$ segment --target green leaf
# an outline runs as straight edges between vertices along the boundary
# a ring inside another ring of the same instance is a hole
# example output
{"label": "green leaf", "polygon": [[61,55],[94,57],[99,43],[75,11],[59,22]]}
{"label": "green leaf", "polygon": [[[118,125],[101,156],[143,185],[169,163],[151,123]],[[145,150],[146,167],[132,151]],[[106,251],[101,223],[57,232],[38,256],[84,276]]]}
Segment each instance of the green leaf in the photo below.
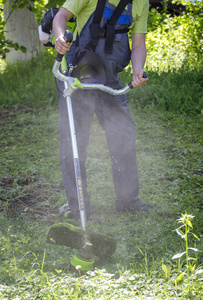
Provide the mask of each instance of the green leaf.
{"label": "green leaf", "polygon": [[192,224],[190,220],[187,221],[188,227],[189,225],[192,229],[193,228]]}
{"label": "green leaf", "polygon": [[13,4],[11,8],[13,9],[11,10],[17,10],[18,8],[19,7],[15,4],[14,5]]}
{"label": "green leaf", "polygon": [[26,4],[23,3],[19,4],[18,8],[21,9],[22,9],[26,6],[24,5]]}
{"label": "green leaf", "polygon": [[181,281],[185,274],[186,273],[181,273],[176,279],[177,282]]}
{"label": "green leaf", "polygon": [[168,278],[170,274],[171,269],[170,266],[168,267],[164,264],[162,264],[162,269],[164,273],[166,278]]}
{"label": "green leaf", "polygon": [[199,236],[198,238],[193,232],[192,235],[198,240],[199,240]]}
{"label": "green leaf", "polygon": [[14,43],[13,46],[16,51],[20,48],[19,47],[18,43]]}
{"label": "green leaf", "polygon": [[19,49],[20,50],[24,53],[26,53],[27,52],[27,48],[23,46],[20,46]]}

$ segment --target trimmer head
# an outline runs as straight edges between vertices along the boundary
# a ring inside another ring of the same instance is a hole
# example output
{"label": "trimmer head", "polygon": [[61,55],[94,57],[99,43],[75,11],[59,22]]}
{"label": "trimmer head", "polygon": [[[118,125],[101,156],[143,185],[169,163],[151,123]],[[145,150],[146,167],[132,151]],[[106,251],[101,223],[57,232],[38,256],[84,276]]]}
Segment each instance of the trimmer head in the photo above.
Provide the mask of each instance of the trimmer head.
{"label": "trimmer head", "polygon": [[[84,239],[83,238],[86,233],[82,228],[79,228],[68,223],[59,223],[51,226],[48,233],[47,238],[47,243],[57,245],[66,246],[75,249],[79,250],[84,249],[84,242],[83,244]],[[104,236],[104,235],[87,230],[88,237],[91,244],[92,244],[91,249],[93,255],[105,259],[109,257],[113,254],[116,249],[116,242],[113,238]],[[83,257],[85,256],[81,253]]]}
{"label": "trimmer head", "polygon": [[74,267],[80,266],[82,271],[91,271],[93,269],[94,261],[95,260],[87,260],[81,257],[77,254],[78,255],[74,255],[71,261],[71,265]]}

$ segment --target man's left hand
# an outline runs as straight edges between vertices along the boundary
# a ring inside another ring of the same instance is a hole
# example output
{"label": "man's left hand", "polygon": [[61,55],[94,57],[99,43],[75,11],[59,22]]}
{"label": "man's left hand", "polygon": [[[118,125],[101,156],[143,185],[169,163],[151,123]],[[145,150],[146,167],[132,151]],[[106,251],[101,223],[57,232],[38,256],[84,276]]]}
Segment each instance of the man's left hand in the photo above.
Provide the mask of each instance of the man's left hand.
{"label": "man's left hand", "polygon": [[140,87],[146,84],[148,80],[148,78],[143,78],[144,71],[145,70],[141,69],[139,70],[135,72],[134,72],[133,76],[132,85],[134,87]]}

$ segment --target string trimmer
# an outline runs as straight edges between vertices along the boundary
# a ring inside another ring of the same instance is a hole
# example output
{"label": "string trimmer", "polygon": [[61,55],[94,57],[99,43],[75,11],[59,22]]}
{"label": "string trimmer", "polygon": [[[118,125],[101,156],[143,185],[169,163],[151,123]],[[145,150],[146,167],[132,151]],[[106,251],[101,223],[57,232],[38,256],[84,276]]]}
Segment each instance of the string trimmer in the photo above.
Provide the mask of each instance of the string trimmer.
{"label": "string trimmer", "polygon": [[[64,76],[59,70],[61,66],[62,58],[63,60],[63,70],[67,71],[65,58],[63,55],[57,54],[53,69],[54,76],[64,82],[64,86],[65,88],[63,94],[66,99],[68,117],[69,121],[74,165],[77,194],[81,224],[81,228],[76,227],[71,224],[66,224],[62,223],[51,226],[48,233],[47,240],[48,243],[59,245],[64,245],[78,250],[78,253],[74,255],[73,259],[71,260],[71,264],[75,267],[80,264],[82,271],[87,271],[93,268],[94,261],[93,256],[98,256],[104,258],[112,255],[116,248],[116,241],[112,238],[99,234],[88,231],[86,227],[86,216],[83,192],[82,183],[79,160],[73,113],[72,107],[71,96],[76,89],[82,88],[82,84],[77,79]],[[65,37],[68,43],[72,41],[72,31],[66,31]],[[67,80],[68,77],[71,80]]]}
{"label": "string trimmer", "polygon": [[[73,152],[76,184],[80,215],[81,223],[81,228],[76,227],[71,224],[63,224],[65,223],[56,224],[50,227],[47,238],[47,242],[51,244],[64,245],[78,250],[78,253],[72,258],[71,264],[74,266],[80,265],[83,271],[87,271],[93,268],[94,261],[93,257],[98,256],[101,258],[106,258],[112,255],[116,248],[116,241],[112,238],[99,234],[88,231],[86,227],[86,218],[82,184],[76,138],[73,114],[72,109],[71,96],[74,90],[83,86],[72,77],[72,81],[67,81],[67,77],[63,75],[59,70],[61,67],[61,71],[67,74],[68,73],[68,69],[65,57],[63,55],[57,54],[57,55],[53,69],[54,76],[64,82],[65,88],[63,94],[66,99],[68,116],[70,125],[71,136]],[[47,11],[41,20],[41,24],[39,27],[39,36],[44,46],[50,46],[54,47],[55,39],[52,29],[52,22],[59,9],[55,8],[52,8]],[[74,18],[67,23],[67,27],[72,31],[66,30],[65,37],[67,42],[71,42],[73,37],[72,30],[74,32],[75,25]],[[82,70],[86,69],[86,65]]]}
{"label": "string trimmer", "polygon": [[[50,227],[47,238],[47,243],[66,246],[79,250],[72,259],[71,264],[75,267],[80,264],[82,271],[87,271],[93,268],[94,261],[93,257],[97,256],[101,258],[107,258],[112,255],[116,248],[116,242],[113,238],[89,231],[86,226],[86,217],[84,200],[78,152],[74,121],[71,98],[72,94],[78,89],[97,89],[115,95],[120,95],[125,93],[132,88],[131,83],[119,90],[115,90],[102,84],[92,83],[88,84],[81,83],[78,79],[62,74],[60,70],[62,62],[63,66],[63,70],[66,63],[65,57],[63,55],[57,54],[53,69],[54,77],[64,82],[64,87],[63,95],[66,100],[68,117],[69,121],[73,155],[75,175],[76,185],[80,216],[81,224],[81,228],[76,227],[71,224],[66,224],[62,223],[56,224]],[[72,33],[69,31],[66,32],[66,38],[67,42],[71,42],[72,38]],[[147,77],[146,72],[143,77]]]}

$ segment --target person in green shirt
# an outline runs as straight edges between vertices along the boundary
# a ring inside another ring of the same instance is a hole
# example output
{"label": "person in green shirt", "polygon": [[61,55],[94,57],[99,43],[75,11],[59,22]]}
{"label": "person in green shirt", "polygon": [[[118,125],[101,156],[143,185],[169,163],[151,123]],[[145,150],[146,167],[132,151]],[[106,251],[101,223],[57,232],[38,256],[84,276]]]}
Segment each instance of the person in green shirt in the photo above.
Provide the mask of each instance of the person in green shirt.
{"label": "person in green shirt", "polygon": [[[131,60],[133,71],[133,79],[132,86],[137,87],[144,85],[149,79],[142,79],[143,73],[143,68],[146,60],[146,56],[145,35],[147,32],[147,22],[149,6],[149,0],[137,0],[133,1],[132,10],[133,20],[133,24],[131,29],[132,35],[132,49]],[[70,20],[73,16],[77,17],[77,25],[76,32],[80,34],[82,28],[96,8],[97,1],[93,0],[67,0],[64,4],[62,8],[56,16],[53,23],[53,27],[56,40],[55,47],[56,51],[61,54],[65,54],[69,50],[70,46],[65,42],[64,37],[64,33],[66,29],[66,24],[67,20]],[[117,5],[119,1],[117,0],[113,0],[109,2],[115,5]]]}
{"label": "person in green shirt", "polygon": [[[115,204],[117,211],[147,211],[153,208],[145,203],[139,198],[139,184],[136,159],[135,136],[135,127],[130,115],[126,95],[114,96],[108,94],[100,91],[77,91],[73,96],[73,110],[74,114],[81,169],[85,203],[88,220],[91,216],[90,200],[87,191],[85,163],[86,157],[86,151],[88,144],[90,126],[95,113],[106,134],[107,142],[111,159],[113,178],[116,198]],[[105,38],[100,38],[97,46],[95,52],[102,60],[107,77],[105,85],[120,89],[121,85],[118,74],[128,64],[130,59],[133,71],[132,86],[137,88],[146,84],[149,78],[143,78],[146,55],[145,36],[147,32],[147,22],[149,6],[149,0],[133,0],[132,4],[128,4],[128,10],[130,7],[132,21],[130,25],[130,30],[132,34],[132,49],[129,48],[128,33],[121,33],[115,34],[112,53],[106,54],[104,48]],[[74,39],[78,36],[80,46],[91,39],[89,35],[89,28],[91,24],[97,4],[97,0],[67,0],[55,17],[53,23],[53,29],[56,40],[55,44],[55,48],[57,52],[66,56],[68,64],[71,63],[74,53],[75,40],[72,44],[67,44],[64,39],[64,34],[67,22],[73,17],[77,17],[77,24]],[[76,189],[74,181],[74,169],[72,160],[70,140],[67,116],[65,104],[65,100],[62,95],[60,98],[59,119],[60,139],[60,156],[64,185],[72,217],[77,219],[79,216]],[[110,0],[106,2],[106,6],[111,7],[116,7],[120,0]]]}

